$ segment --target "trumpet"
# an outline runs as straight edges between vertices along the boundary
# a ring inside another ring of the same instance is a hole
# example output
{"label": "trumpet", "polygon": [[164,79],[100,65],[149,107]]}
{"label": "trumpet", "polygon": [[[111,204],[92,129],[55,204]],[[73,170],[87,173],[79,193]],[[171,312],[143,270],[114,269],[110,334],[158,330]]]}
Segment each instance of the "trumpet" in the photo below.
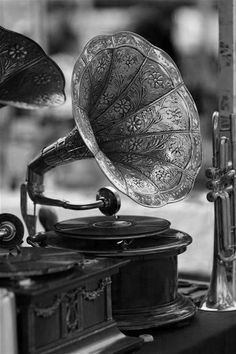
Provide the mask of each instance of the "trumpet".
{"label": "trumpet", "polygon": [[225,311],[229,311],[236,310],[236,263],[235,230],[233,222],[235,209],[234,196],[235,192],[233,187],[235,176],[235,171],[233,167],[233,154],[235,150],[236,122],[235,114],[230,116],[231,134],[227,137],[220,125],[220,121],[219,112],[213,113],[213,167],[206,169],[206,175],[208,179],[207,186],[211,191],[207,194],[207,200],[214,203],[214,242],[213,265],[209,289],[200,306],[200,310]]}
{"label": "trumpet", "polygon": [[219,26],[218,81],[218,112],[213,114],[213,167],[206,170],[206,175],[209,179],[207,185],[210,191],[207,195],[207,199],[214,203],[214,242],[213,265],[209,289],[200,307],[203,310],[226,311],[236,310],[236,192],[235,188],[236,184],[236,97],[236,88],[235,84],[236,80],[236,49],[235,45],[236,41],[235,31],[236,15],[236,0],[218,0]]}

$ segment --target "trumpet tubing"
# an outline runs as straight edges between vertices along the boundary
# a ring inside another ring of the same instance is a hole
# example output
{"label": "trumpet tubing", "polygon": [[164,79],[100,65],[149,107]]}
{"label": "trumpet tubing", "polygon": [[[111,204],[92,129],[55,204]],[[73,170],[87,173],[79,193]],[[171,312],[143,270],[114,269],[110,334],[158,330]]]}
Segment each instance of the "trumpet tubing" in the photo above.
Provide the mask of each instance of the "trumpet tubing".
{"label": "trumpet tubing", "polygon": [[203,301],[200,307],[201,310],[222,311],[236,310],[235,265],[236,257],[235,238],[234,215],[235,204],[234,199],[235,198],[234,185],[235,171],[233,167],[232,156],[232,152],[234,148],[231,137],[226,137],[220,129],[219,118],[218,112],[213,114],[213,167],[206,170],[206,176],[210,179],[206,186],[211,190],[207,195],[207,200],[214,203],[214,243],[213,264],[210,284],[208,292]]}

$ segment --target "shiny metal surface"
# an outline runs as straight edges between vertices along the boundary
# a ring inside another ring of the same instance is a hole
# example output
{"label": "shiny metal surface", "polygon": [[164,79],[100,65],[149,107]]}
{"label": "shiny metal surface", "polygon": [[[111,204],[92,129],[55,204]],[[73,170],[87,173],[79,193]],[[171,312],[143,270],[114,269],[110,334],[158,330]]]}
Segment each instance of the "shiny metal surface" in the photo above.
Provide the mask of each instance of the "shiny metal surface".
{"label": "shiny metal surface", "polygon": [[127,32],[121,32],[113,35],[101,36],[96,37],[89,42],[75,64],[72,80],[72,98],[73,112],[77,127],[85,143],[106,175],[117,188],[142,205],[153,207],[158,207],[182,199],[188,194],[192,187],[201,163],[201,151],[199,119],[196,107],[192,98],[186,87],[176,66],[169,56],[160,49],[153,46],[143,38],[133,33]]}
{"label": "shiny metal surface", "polygon": [[236,38],[235,28],[236,18],[236,2],[233,0],[226,1],[218,0],[219,24],[219,48],[218,59],[219,63],[218,78],[218,113],[213,114],[213,167],[207,170],[207,176],[210,180],[207,185],[211,190],[208,194],[208,200],[214,202],[214,215],[215,219],[214,232],[214,244],[213,265],[209,290],[201,306],[201,310],[214,311],[236,311],[236,188],[236,138],[236,88],[235,84],[236,80],[236,52],[235,48]]}
{"label": "shiny metal surface", "polygon": [[[214,226],[214,245],[213,264],[210,284],[209,289],[200,306],[200,310],[213,311],[236,311],[235,280],[233,276],[233,270],[236,259],[234,235],[232,231],[231,218],[231,211],[232,205],[230,201],[230,194],[232,191],[232,183],[235,172],[232,167],[232,163],[229,158],[229,151],[233,148],[232,143],[220,131],[220,120],[218,112],[213,113],[213,167],[206,170],[206,176],[210,179],[207,186],[212,190],[208,193],[207,198],[210,202],[214,202],[215,223]],[[236,134],[236,129],[232,135]]]}
{"label": "shiny metal surface", "polygon": [[51,169],[59,165],[84,158],[94,157],[103,171],[116,188],[126,194],[136,202],[142,205],[150,207],[160,207],[166,204],[181,200],[190,192],[201,163],[201,144],[199,118],[195,104],[182,79],[177,67],[168,55],[160,49],[153,46],[143,38],[131,32],[122,32],[112,35],[106,35],[93,38],[85,47],[74,67],[72,79],[72,106],[76,127],[66,136],[43,150],[40,155],[30,163],[28,171],[28,190],[31,198],[35,203],[62,206],[62,201],[46,198],[43,194],[43,175]]}
{"label": "shiny metal surface", "polygon": [[57,64],[49,58],[38,44],[29,38],[21,34],[6,29],[0,26],[0,104],[15,106],[21,108],[35,108],[47,106],[52,106],[62,104],[65,100],[64,88],[65,84],[64,76]]}

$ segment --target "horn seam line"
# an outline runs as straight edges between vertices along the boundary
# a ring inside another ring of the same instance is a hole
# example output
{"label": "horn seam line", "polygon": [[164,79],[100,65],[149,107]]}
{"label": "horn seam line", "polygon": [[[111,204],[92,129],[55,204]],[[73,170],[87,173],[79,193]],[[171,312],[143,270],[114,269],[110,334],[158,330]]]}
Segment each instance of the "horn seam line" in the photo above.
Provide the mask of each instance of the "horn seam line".
{"label": "horn seam line", "polygon": [[147,179],[156,187],[158,191],[160,191],[158,187],[147,175],[137,168],[132,166],[132,167],[129,165],[123,162],[119,164],[124,165],[122,166],[127,167],[132,170],[135,171],[136,171],[146,178]]}
{"label": "horn seam line", "polygon": [[[126,180],[122,171],[121,171],[116,167],[119,171],[122,176],[124,182],[126,187],[126,191],[128,191],[128,186]],[[102,168],[102,171],[107,178],[108,178],[111,183],[114,183],[111,178],[110,179]],[[99,151],[94,154],[95,159],[96,159],[98,154],[100,154],[98,153],[103,151],[100,149],[99,150]],[[111,163],[114,164],[114,162]],[[123,190],[122,192],[124,193]]]}
{"label": "horn seam line", "polygon": [[[135,134],[127,136],[124,138],[119,138],[111,140],[104,142],[104,144],[116,141],[123,140],[127,140],[138,137],[141,137],[146,136],[144,137],[159,135],[173,134],[171,133],[175,134],[175,133],[179,134],[181,133],[190,135],[189,134],[199,133],[199,130],[195,129],[191,129],[189,130],[168,130],[155,132],[151,133],[152,132],[147,133],[140,132],[140,134]],[[77,107],[78,108],[82,110],[87,114],[89,113],[82,107],[78,104]],[[96,139],[97,141],[97,136],[102,130],[98,131],[96,131]],[[103,130],[105,130],[104,128]],[[109,129],[109,126],[108,127]]]}
{"label": "horn seam line", "polygon": [[126,91],[130,88],[133,83],[138,76],[146,61],[147,61],[147,57],[145,57],[137,72],[130,82],[129,83],[123,90],[111,105],[108,107],[100,114],[96,117],[95,117],[91,120],[95,121],[101,117],[103,115],[112,107],[120,100],[121,100]]}
{"label": "horn seam line", "polygon": [[[169,91],[164,95],[156,99],[150,103],[149,102],[149,107],[150,107],[154,105],[163,99],[163,100],[169,95],[173,93],[179,89],[180,87],[185,86],[183,82],[179,84],[175,87],[175,88]],[[123,117],[117,122],[116,126],[121,124],[128,119],[136,115],[138,113],[136,112],[129,114],[124,117]],[[112,126],[114,126],[115,125],[111,124],[107,126],[106,127],[101,129],[96,132],[99,133],[103,131]],[[146,106],[145,106],[139,109],[139,111],[140,113],[144,111],[146,108]],[[99,117],[103,115],[103,113],[99,116]],[[97,116],[96,120],[98,118]]]}
{"label": "horn seam line", "polygon": [[[92,115],[94,112],[100,96],[104,93],[108,83],[111,75],[113,59],[114,55],[113,51],[110,53],[112,53],[111,60],[109,67],[108,74],[106,75],[106,79],[107,79],[100,93],[100,95],[96,100],[90,112],[89,113],[92,117]],[[93,60],[95,58],[98,53],[94,56]],[[89,72],[90,74],[90,71]]]}
{"label": "horn seam line", "polygon": [[[10,73],[4,80],[4,81],[0,83],[0,88],[8,81],[12,78],[20,73],[26,69],[30,68],[41,61],[44,57],[43,55],[38,58],[33,60],[29,65],[29,63],[24,65],[18,70],[17,71],[17,72]],[[48,57],[47,58],[48,60]]]}
{"label": "horn seam line", "polygon": [[124,174],[122,170],[121,172],[120,169],[115,166],[119,171],[121,174],[124,182],[125,182],[126,189],[127,193],[129,190],[127,182],[125,176],[124,178]]}
{"label": "horn seam line", "polygon": [[[169,189],[164,190],[166,191],[161,191],[158,187],[155,182],[154,182],[147,176],[137,168],[131,167],[128,165],[124,163],[120,163],[125,167],[128,166],[130,169],[138,172],[142,175],[149,179],[151,182],[157,189],[159,193],[159,194],[163,196],[164,194],[169,192],[173,190],[177,187],[175,186]],[[185,169],[184,171],[180,171],[182,172],[182,175],[180,179],[180,183],[176,186],[181,186],[181,181],[184,175],[189,177],[193,182],[195,178],[193,178],[191,174],[187,173]],[[182,197],[181,199],[183,199]],[[165,201],[165,198],[164,199]]]}
{"label": "horn seam line", "polygon": [[[127,140],[138,137],[147,137],[170,134],[181,134],[181,133],[190,135],[188,134],[200,133],[198,132],[200,131],[192,129],[194,130],[169,130],[165,131],[149,132],[141,132],[138,134],[127,135],[124,139],[124,137],[122,137],[115,139],[104,141],[104,144],[116,141],[122,140]],[[97,136],[98,132],[96,132],[96,134]]]}
{"label": "horn seam line", "polygon": [[[189,177],[193,177],[187,172],[186,171],[186,166],[182,168],[173,163],[174,162],[165,161],[164,165],[167,165],[175,168],[180,172],[181,172],[186,175],[188,175]],[[142,157],[146,157],[146,155],[144,154],[138,153],[133,154]],[[133,168],[131,166],[124,162],[119,162],[122,164],[129,167],[129,168]],[[119,154],[127,155],[127,152],[119,152]],[[157,158],[155,158],[155,161],[158,162],[163,162]],[[116,154],[116,152],[110,152],[109,151],[108,156],[111,154]],[[137,171],[139,171],[138,168]]]}
{"label": "horn seam line", "polygon": [[[164,195],[164,193],[168,193],[169,192],[175,188],[177,187],[175,186],[173,187],[164,191],[161,191],[158,187],[155,182],[154,182],[147,176],[141,171],[137,168],[131,167],[130,166],[125,164],[126,163],[121,163],[122,165],[126,167],[127,166],[132,170],[139,172],[141,175],[145,176],[145,178],[149,179],[151,183],[155,186],[160,194],[160,195]],[[180,179],[180,183],[183,177],[183,175],[187,176],[192,180],[194,180],[190,174],[186,173],[186,171],[183,171],[183,173]],[[177,186],[180,185],[179,183]]]}

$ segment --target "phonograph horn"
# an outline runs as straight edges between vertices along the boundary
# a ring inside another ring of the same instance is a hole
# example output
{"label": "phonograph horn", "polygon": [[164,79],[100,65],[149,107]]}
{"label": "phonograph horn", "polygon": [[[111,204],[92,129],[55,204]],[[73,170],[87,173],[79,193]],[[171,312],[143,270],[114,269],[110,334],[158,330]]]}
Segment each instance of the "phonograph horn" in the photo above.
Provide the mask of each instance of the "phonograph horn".
{"label": "phonograph horn", "polygon": [[[182,79],[177,67],[168,55],[160,49],[155,47],[140,36],[130,32],[122,32],[112,35],[104,35],[93,38],[86,46],[74,66],[71,86],[73,114],[76,126],[67,136],[58,140],[53,144],[43,149],[41,153],[28,165],[27,186],[29,196],[35,203],[58,206],[71,209],[80,209],[81,205],[73,205],[69,203],[44,196],[44,190],[43,181],[45,173],[56,166],[80,159],[94,157],[105,174],[118,190],[126,194],[136,202],[149,207],[160,207],[166,204],[183,199],[190,192],[201,163],[201,144],[199,118],[195,104]],[[90,205],[90,207],[98,207],[102,204],[99,198],[97,202]]]}
{"label": "phonograph horn", "polygon": [[[48,57],[40,46],[31,39],[19,33],[8,30],[0,26],[0,108],[6,105],[27,109],[32,109],[62,104],[65,100],[64,88],[65,84],[64,76],[62,72],[55,62]],[[0,214],[0,248],[7,248],[11,249],[20,245],[22,241],[24,233],[23,225],[17,217],[8,213]],[[35,216],[25,215],[27,221],[27,225],[31,224],[33,229],[35,224]]]}
{"label": "phonograph horn", "polygon": [[64,76],[57,64],[47,56],[41,47],[31,39],[21,34],[6,29],[0,26],[0,106],[8,105],[27,109],[31,109],[62,104],[65,100],[64,88],[65,84]]}

